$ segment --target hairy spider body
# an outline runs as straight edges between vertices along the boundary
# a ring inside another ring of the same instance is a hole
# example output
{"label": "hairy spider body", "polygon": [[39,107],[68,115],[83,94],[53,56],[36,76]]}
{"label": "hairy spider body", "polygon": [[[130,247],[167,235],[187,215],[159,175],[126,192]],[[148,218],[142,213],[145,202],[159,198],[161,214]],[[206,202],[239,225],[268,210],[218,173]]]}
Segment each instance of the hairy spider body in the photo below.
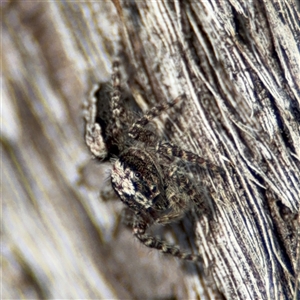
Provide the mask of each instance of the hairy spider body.
{"label": "hairy spider body", "polygon": [[[154,163],[154,158],[146,151],[133,147],[123,152],[113,166],[111,177],[112,185],[122,201],[135,211],[140,211],[144,209],[150,209],[153,207],[159,209],[159,204],[154,201],[160,194],[160,192],[163,188],[162,175],[162,171],[160,167]],[[165,207],[160,208],[164,209]]]}
{"label": "hairy spider body", "polygon": [[204,207],[200,196],[190,179],[178,165],[178,161],[187,161],[204,167],[217,168],[194,153],[182,149],[166,141],[160,140],[156,133],[148,125],[153,119],[182,100],[183,96],[177,97],[174,101],[159,104],[153,107],[140,118],[136,119],[135,115],[125,107],[121,94],[119,66],[118,62],[113,62],[113,68],[111,96],[108,100],[109,104],[102,107],[102,111],[97,108],[100,93],[99,86],[93,90],[89,101],[85,103],[85,137],[86,143],[92,154],[101,161],[109,159],[112,163],[111,184],[116,193],[129,209],[126,222],[133,226],[133,234],[147,247],[154,248],[182,259],[202,261],[200,256],[183,252],[178,248],[147,234],[147,229],[156,223],[165,224],[181,219],[191,208],[200,209]]}

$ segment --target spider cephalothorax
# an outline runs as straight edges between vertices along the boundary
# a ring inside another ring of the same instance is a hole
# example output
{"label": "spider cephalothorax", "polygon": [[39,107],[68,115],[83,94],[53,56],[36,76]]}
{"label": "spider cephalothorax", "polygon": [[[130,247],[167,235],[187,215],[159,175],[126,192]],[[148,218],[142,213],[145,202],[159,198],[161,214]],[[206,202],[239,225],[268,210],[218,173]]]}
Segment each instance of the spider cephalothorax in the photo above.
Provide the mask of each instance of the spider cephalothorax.
{"label": "spider cephalothorax", "polygon": [[122,153],[117,161],[113,165],[111,176],[112,186],[123,202],[135,211],[152,208],[160,210],[167,207],[166,203],[160,203],[159,199],[163,199],[164,192],[162,178],[162,171],[159,165],[155,164],[154,160],[148,152],[144,150],[132,147]]}
{"label": "spider cephalothorax", "polygon": [[168,253],[180,258],[190,260],[201,260],[200,256],[182,252],[178,248],[147,234],[146,230],[155,223],[166,224],[182,218],[190,208],[200,209],[203,205],[197,189],[180,166],[179,161],[185,161],[205,167],[217,168],[194,153],[184,150],[166,141],[161,140],[155,131],[149,127],[149,123],[156,117],[176,104],[185,97],[180,96],[171,102],[162,103],[153,107],[140,118],[135,117],[136,113],[128,109],[129,105],[124,105],[125,100],[121,98],[120,77],[118,62],[114,62],[113,67],[112,86],[108,105],[104,105],[99,109],[102,98],[96,97],[101,94],[99,86],[92,92],[89,102],[85,102],[85,140],[92,154],[101,161],[109,159],[112,163],[111,182],[113,188],[123,203],[127,205],[131,212],[127,223],[132,225],[134,235],[144,244],[149,247],[158,249],[165,253]]}

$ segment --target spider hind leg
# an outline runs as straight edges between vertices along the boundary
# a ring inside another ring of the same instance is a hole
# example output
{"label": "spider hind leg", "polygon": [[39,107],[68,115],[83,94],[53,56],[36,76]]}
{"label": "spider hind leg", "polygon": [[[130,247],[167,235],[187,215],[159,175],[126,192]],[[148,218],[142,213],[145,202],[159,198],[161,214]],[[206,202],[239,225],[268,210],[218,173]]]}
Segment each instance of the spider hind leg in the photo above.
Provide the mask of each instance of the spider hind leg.
{"label": "spider hind leg", "polygon": [[135,122],[132,126],[129,131],[129,136],[134,139],[144,141],[144,140],[143,136],[148,135],[150,135],[149,134],[148,130],[144,129],[146,125],[163,112],[171,108],[177,104],[178,102],[182,100],[184,96],[179,96],[176,98],[171,102],[166,102],[158,104],[146,112],[143,117],[142,117]]}

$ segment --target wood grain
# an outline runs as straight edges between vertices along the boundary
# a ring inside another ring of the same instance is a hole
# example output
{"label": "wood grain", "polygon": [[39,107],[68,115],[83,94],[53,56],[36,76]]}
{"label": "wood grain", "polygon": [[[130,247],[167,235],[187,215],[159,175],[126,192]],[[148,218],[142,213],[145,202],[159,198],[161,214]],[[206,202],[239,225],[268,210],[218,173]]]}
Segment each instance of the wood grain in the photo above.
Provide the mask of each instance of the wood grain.
{"label": "wood grain", "polygon": [[[161,1],[114,2],[2,2],[2,118],[1,122],[2,170],[1,188],[2,208],[2,237],[3,299],[235,299],[299,299],[299,277],[300,131],[300,100],[299,9],[294,1],[189,1],[172,3]],[[82,103],[93,83],[109,81],[111,61],[118,56],[123,65],[122,74],[141,109],[145,110],[156,103],[174,98],[183,93],[188,97],[181,108],[156,122],[165,137],[185,149],[198,153],[224,169],[224,175],[206,171],[197,172],[194,176],[209,207],[209,213],[189,216],[182,222],[158,232],[167,234],[184,248],[191,248],[203,256],[206,266],[187,264],[146,249],[134,240],[129,230],[117,222],[122,205],[117,201],[104,201],[99,198],[99,190],[107,188],[108,165],[102,165],[91,159],[83,140]]]}

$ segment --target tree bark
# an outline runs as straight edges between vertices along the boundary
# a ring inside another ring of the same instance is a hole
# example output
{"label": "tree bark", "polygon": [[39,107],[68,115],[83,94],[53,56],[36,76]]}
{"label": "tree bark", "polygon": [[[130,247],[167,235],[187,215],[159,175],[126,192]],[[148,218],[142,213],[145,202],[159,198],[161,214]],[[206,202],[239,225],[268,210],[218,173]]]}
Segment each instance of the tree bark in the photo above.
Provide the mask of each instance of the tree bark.
{"label": "tree bark", "polygon": [[[3,100],[1,135],[3,175],[1,182],[3,204],[2,233],[3,299],[21,298],[124,299],[299,299],[300,177],[300,102],[299,8],[294,1],[256,1],[247,3],[243,1],[115,1],[111,2],[2,2]],[[83,138],[82,104],[94,83],[110,81],[111,61],[116,58],[121,61],[123,80],[143,111],[160,102],[170,100],[183,93],[187,96],[180,109],[158,119],[156,124],[163,136],[182,148],[199,154],[222,168],[223,174],[195,168],[190,171],[209,209],[201,214],[191,213],[182,222],[157,231],[203,257],[204,265],[185,263],[147,249],[134,240],[129,230],[119,224],[118,217],[123,205],[118,201],[99,200],[99,190],[105,190],[108,184],[106,171],[110,166],[91,160]]]}

